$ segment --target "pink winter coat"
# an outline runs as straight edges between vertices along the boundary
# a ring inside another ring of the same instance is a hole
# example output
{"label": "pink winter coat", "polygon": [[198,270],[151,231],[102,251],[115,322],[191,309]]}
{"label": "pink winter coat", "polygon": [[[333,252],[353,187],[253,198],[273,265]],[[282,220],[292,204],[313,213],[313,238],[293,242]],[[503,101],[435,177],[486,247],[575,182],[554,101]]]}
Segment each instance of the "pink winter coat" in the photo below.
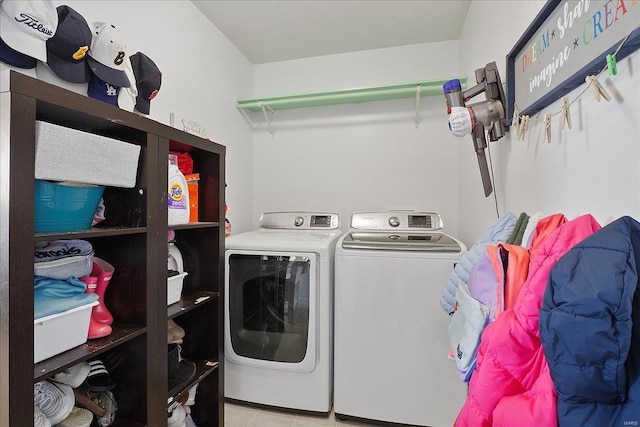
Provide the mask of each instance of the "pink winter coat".
{"label": "pink winter coat", "polygon": [[601,227],[590,214],[565,223],[564,215],[556,214],[541,220],[536,227],[536,235],[541,236],[538,240],[530,262],[528,275],[513,308],[505,311],[492,323],[487,326],[482,335],[477,358],[477,367],[471,378],[468,397],[455,423],[455,427],[478,426],[491,426],[536,427],[557,426],[556,395],[539,336],[539,314],[550,271],[557,260],[575,245]]}

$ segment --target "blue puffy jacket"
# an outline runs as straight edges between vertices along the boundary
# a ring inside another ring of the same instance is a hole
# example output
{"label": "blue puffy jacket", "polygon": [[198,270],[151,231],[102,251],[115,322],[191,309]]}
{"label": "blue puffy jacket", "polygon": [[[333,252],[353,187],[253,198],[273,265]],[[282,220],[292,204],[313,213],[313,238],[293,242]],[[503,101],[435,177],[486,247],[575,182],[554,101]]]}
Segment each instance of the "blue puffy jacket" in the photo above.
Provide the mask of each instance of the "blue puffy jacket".
{"label": "blue puffy jacket", "polygon": [[552,268],[546,290],[540,315],[540,335],[558,398],[558,426],[624,427],[640,425],[640,285],[638,287],[640,262],[640,223],[629,217],[622,217],[588,237],[565,254]]}

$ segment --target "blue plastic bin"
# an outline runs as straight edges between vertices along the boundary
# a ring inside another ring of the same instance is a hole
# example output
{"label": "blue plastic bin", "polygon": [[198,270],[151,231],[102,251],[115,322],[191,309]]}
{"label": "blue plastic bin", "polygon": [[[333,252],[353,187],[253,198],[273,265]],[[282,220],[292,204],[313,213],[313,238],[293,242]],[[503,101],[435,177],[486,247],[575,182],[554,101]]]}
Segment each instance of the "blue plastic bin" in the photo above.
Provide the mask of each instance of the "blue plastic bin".
{"label": "blue plastic bin", "polygon": [[96,211],[105,187],[97,185],[53,182],[42,180],[35,180],[35,233],[80,231],[90,229]]}

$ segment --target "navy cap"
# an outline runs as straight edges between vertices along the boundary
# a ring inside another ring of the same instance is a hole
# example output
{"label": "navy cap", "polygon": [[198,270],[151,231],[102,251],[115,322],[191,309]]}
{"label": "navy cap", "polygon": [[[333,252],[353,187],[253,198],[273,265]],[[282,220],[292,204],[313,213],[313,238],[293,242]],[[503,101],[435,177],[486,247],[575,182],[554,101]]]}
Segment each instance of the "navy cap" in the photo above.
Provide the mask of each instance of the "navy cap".
{"label": "navy cap", "polygon": [[88,85],[88,89],[87,93],[89,97],[108,103],[115,106],[118,106],[118,99],[120,88],[105,82],[95,75],[92,75]]}
{"label": "navy cap", "polygon": [[8,45],[0,38],[0,61],[12,66],[25,69],[31,69],[36,67],[37,61],[35,58],[29,56],[15,50]]}
{"label": "navy cap", "polygon": [[150,101],[155,98],[161,88],[162,74],[155,63],[147,56],[143,52],[138,52],[131,56],[130,59],[136,82],[137,92],[135,109],[143,114],[149,114],[150,110]]}
{"label": "navy cap", "polygon": [[92,32],[84,17],[69,6],[62,5],[57,7],[58,25],[56,32],[46,43],[47,49],[47,63],[52,71],[62,79],[75,83],[87,83],[91,77],[91,72],[86,59],[92,40]]}

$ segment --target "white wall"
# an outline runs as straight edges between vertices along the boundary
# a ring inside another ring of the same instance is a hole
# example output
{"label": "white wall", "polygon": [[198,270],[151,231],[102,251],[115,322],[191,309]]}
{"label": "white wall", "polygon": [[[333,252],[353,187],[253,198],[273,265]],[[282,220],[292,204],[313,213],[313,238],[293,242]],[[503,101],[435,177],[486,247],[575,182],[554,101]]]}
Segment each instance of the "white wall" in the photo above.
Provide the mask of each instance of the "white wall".
{"label": "white wall", "polygon": [[[491,144],[500,212],[511,211],[517,214],[524,211],[530,214],[537,211],[547,214],[561,212],[570,218],[589,212],[603,225],[620,216],[627,215],[640,219],[640,176],[638,167],[640,158],[640,77],[640,54],[636,53],[618,63],[618,75],[612,77],[602,74],[600,80],[614,98],[609,102],[596,102],[589,89],[571,106],[572,128],[559,132],[559,115],[552,118],[552,144],[544,142],[544,114],[556,114],[561,109],[559,101],[542,110],[539,116],[531,118],[530,127],[524,142],[509,135]],[[462,74],[473,75],[473,70],[495,59],[506,84],[506,56],[543,6],[545,1],[483,1],[472,2],[460,41],[460,63]],[[467,150],[462,150],[460,157],[460,235],[466,243],[472,243],[496,217],[493,198],[484,198],[480,184],[479,173],[469,137]],[[584,83],[568,95],[570,101],[576,100],[585,87]]]}
{"label": "white wall", "polygon": [[[198,122],[204,126],[210,139],[227,147],[226,167],[227,199],[230,208],[229,215],[235,232],[246,231],[251,228],[252,180],[252,132],[241,114],[235,107],[236,100],[252,94],[252,65],[239,51],[190,1],[164,1],[160,2],[136,1],[78,1],[54,1],[56,5],[67,4],[81,14],[90,23],[95,21],[110,23],[118,29],[127,44],[129,56],[140,50],[153,59],[163,74],[162,85],[158,95],[152,102],[150,118],[169,125],[170,113],[175,112],[180,116]],[[119,99],[120,108],[132,110],[134,103],[121,92]],[[69,89],[86,92],[86,86],[68,84]],[[66,82],[59,80],[61,86]]]}
{"label": "white wall", "polygon": [[[262,113],[248,113],[254,127],[254,218],[256,224],[261,212],[277,210],[301,210],[338,212],[345,228],[353,212],[399,209],[431,210],[441,213],[447,232],[456,234],[458,230],[458,144],[453,143],[447,127],[444,96],[426,96],[421,99],[419,129],[415,125],[415,99],[407,99],[277,111],[272,115],[274,134],[270,136]],[[451,41],[348,53],[258,65],[254,67],[254,97],[355,88],[457,76],[457,41]]]}
{"label": "white wall", "polygon": [[[333,211],[340,214],[345,226],[352,211],[410,208],[441,212],[447,231],[472,244],[496,216],[493,198],[484,198],[470,137],[459,139],[447,132],[444,100],[437,96],[422,97],[419,129],[414,128],[414,99],[279,111],[272,115],[275,135],[268,135],[262,114],[250,113],[246,117],[234,107],[237,99],[253,97],[361,87],[467,75],[473,85],[473,70],[495,60],[506,82],[505,57],[545,3],[541,0],[472,2],[460,40],[327,56],[253,66],[190,1],[127,1],[125,14],[120,1],[72,1],[65,2],[91,21],[112,22],[123,35],[131,52],[143,51],[157,62],[163,73],[163,86],[152,103],[151,118],[168,124],[171,111],[204,124],[211,139],[227,147],[227,199],[235,234],[255,228],[262,211],[292,209]],[[572,108],[573,129],[560,133],[555,117],[553,144],[543,143],[543,120],[533,118],[525,141],[517,141],[509,135],[491,144],[499,211],[564,213],[571,218],[589,211],[603,224],[623,214],[639,217],[640,104],[639,55],[618,62],[619,75],[600,79],[614,96],[610,103],[596,102],[587,92]],[[540,115],[559,112],[559,102],[544,109]],[[584,84],[568,95],[573,100],[584,88]],[[123,108],[132,106],[120,97]]]}

